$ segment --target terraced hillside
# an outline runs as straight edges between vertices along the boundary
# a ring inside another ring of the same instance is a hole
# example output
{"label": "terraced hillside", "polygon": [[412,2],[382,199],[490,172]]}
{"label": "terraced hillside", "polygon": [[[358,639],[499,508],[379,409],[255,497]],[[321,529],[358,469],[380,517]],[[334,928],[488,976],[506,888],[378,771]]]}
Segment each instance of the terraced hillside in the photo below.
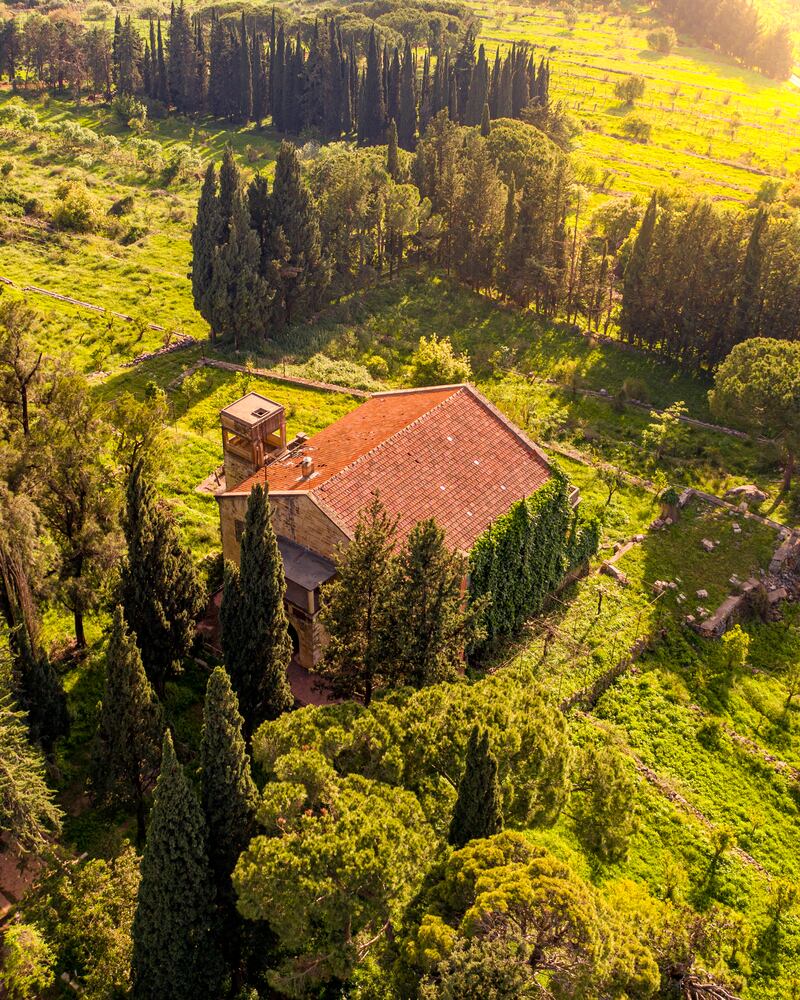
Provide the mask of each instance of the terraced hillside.
{"label": "terraced hillside", "polygon": [[[556,7],[474,3],[483,24],[481,39],[492,53],[496,46],[527,41],[553,61],[551,90],[584,124],[579,160],[585,164],[587,181],[610,193],[643,192],[654,187],[680,188],[721,201],[748,202],[768,179],[787,180],[800,168],[800,89],[790,83],[779,83],[737,66],[721,55],[682,42],[672,54],[662,55],[649,50],[645,37],[655,22],[648,16],[580,10],[574,27],[568,27],[563,11]],[[646,144],[623,136],[623,120],[630,111],[614,94],[614,84],[629,74],[638,74],[646,79],[646,93],[635,109],[652,123],[652,136]]]}

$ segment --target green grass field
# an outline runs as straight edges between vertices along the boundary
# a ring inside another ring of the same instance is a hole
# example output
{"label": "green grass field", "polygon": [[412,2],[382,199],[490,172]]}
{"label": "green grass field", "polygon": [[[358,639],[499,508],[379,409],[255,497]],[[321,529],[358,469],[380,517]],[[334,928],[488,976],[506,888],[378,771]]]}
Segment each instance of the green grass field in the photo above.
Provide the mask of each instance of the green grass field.
{"label": "green grass field", "polygon": [[[655,187],[687,189],[718,201],[745,202],[751,199],[767,177],[789,179],[800,166],[800,90],[788,83],[779,83],[739,67],[724,56],[689,44],[686,39],[668,56],[649,51],[645,36],[654,23],[647,13],[622,13],[605,10],[580,10],[575,28],[568,29],[563,12],[555,5],[484,4],[471,4],[482,19],[482,39],[491,54],[497,45],[526,42],[552,60],[551,96],[564,102],[586,127],[579,143],[579,162],[588,166],[585,183],[613,194],[643,193]],[[653,124],[652,140],[645,144],[626,139],[621,133],[621,122],[628,110],[613,93],[614,84],[629,73],[645,76],[646,93],[636,106]]]}

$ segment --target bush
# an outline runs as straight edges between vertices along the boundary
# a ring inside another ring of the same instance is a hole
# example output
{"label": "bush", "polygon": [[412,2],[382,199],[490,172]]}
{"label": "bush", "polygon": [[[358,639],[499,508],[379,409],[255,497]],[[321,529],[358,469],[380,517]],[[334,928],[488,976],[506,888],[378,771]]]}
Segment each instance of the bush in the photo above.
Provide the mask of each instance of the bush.
{"label": "bush", "polygon": [[641,99],[644,95],[646,87],[646,82],[643,76],[637,75],[630,75],[620,80],[615,84],[614,91],[615,95],[626,104],[631,105],[638,99]]}
{"label": "bush", "polygon": [[5,160],[0,167],[0,173],[4,178],[8,177],[14,168],[14,163],[10,160]]}
{"label": "bush", "polygon": [[202,165],[201,157],[192,147],[184,143],[179,143],[174,146],[170,152],[169,159],[164,171],[164,181],[168,184],[174,181],[180,182],[199,175]]}
{"label": "bush", "polygon": [[652,124],[645,116],[634,112],[625,117],[622,124],[622,131],[625,136],[635,141],[646,142],[650,139],[652,132]]}
{"label": "bush", "polygon": [[99,221],[99,212],[96,199],[82,182],[66,182],[61,184],[57,190],[58,204],[53,212],[52,221],[57,228],[78,232],[92,232],[97,229]]}
{"label": "bush", "polygon": [[122,94],[115,98],[112,105],[112,109],[117,118],[124,124],[131,128],[143,128],[147,118],[147,107],[143,102],[131,95]]}
{"label": "bush", "polygon": [[144,166],[146,170],[152,172],[160,168],[163,162],[163,151],[161,145],[155,140],[140,138],[135,138],[130,141],[129,146],[134,152],[138,161]]}
{"label": "bush", "polygon": [[133,194],[129,194],[114,202],[108,211],[108,215],[119,217],[128,214],[133,210],[135,200]]}
{"label": "bush", "polygon": [[624,380],[622,387],[622,391],[626,400],[645,402],[649,402],[649,392],[646,383],[639,378],[633,377],[629,377]]}
{"label": "bush", "polygon": [[101,21],[108,20],[114,13],[114,7],[110,3],[99,0],[88,5],[85,11],[85,15],[88,20]]}
{"label": "bush", "polygon": [[61,123],[56,127],[55,131],[60,134],[65,143],[73,147],[95,147],[101,145],[101,137],[91,129],[80,125],[76,122],[67,120]]}
{"label": "bush", "polygon": [[23,104],[10,102],[0,108],[0,124],[4,124],[11,127],[17,127],[25,129],[34,130],[39,127],[39,122],[38,117],[35,111]]}
{"label": "bush", "polygon": [[411,380],[414,385],[419,386],[453,384],[470,381],[472,375],[470,361],[466,354],[458,356],[454,352],[450,339],[446,337],[439,339],[435,333],[429,338],[422,336],[417,349],[411,357]]}
{"label": "bush", "polygon": [[656,29],[648,33],[646,37],[649,49],[664,54],[668,54],[674,49],[677,44],[677,37],[674,29],[670,26],[662,28]]}

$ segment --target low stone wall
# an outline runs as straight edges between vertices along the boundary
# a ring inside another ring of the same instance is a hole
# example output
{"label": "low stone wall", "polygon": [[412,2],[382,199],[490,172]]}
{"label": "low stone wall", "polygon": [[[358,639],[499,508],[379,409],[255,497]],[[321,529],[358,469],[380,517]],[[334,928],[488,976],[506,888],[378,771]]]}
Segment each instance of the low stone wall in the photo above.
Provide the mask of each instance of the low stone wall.
{"label": "low stone wall", "polygon": [[372,395],[370,392],[340,385],[312,380],[296,376],[290,376],[273,370],[248,367],[243,365],[210,358],[202,358],[177,376],[167,387],[171,390],[177,388],[185,378],[205,367],[209,367],[232,372],[243,373],[305,388],[334,393],[346,394],[356,398],[367,399]]}

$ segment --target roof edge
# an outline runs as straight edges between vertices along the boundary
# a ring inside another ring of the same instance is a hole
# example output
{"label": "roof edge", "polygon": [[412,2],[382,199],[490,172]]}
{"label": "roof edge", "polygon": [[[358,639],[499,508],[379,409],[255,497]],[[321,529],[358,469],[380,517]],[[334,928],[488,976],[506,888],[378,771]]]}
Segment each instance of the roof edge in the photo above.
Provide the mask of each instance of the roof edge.
{"label": "roof edge", "polygon": [[468,390],[476,399],[487,410],[516,437],[521,441],[544,463],[548,470],[552,470],[553,466],[546,453],[520,428],[512,421],[482,393],[472,384],[466,383],[462,386]]}

